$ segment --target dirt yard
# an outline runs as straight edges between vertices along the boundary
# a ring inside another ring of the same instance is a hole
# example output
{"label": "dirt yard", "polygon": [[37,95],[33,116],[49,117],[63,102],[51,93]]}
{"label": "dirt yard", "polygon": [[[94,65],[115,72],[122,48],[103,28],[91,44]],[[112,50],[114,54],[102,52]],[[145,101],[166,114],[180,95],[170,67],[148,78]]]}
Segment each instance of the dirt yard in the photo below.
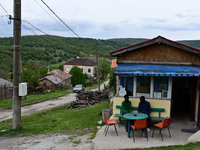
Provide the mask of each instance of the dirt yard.
{"label": "dirt yard", "polygon": [[9,149],[22,150],[45,150],[56,149],[60,150],[71,149],[69,150],[78,149],[88,149],[86,150],[94,149],[94,146],[91,139],[90,138],[92,134],[93,133],[84,133],[83,131],[77,130],[70,133],[65,132],[61,133],[51,134],[45,134],[33,136],[21,137],[0,137],[0,150],[5,150]]}

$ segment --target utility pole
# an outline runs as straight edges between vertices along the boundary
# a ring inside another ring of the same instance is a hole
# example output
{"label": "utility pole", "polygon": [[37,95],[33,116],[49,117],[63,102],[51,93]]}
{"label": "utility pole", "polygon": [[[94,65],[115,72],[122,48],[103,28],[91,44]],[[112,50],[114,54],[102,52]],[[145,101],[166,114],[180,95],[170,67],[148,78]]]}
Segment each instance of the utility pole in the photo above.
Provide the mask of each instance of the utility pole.
{"label": "utility pole", "polygon": [[98,87],[98,91],[100,91],[100,84],[99,77],[98,64],[98,54],[97,45],[97,41],[96,44],[96,57],[97,71],[97,77]]}
{"label": "utility pole", "polygon": [[13,109],[13,129],[17,129],[21,128],[21,98],[19,95],[19,84],[21,81],[21,0],[14,0],[14,19],[13,17],[14,25],[14,29],[13,33],[14,37],[14,46],[13,71]]}

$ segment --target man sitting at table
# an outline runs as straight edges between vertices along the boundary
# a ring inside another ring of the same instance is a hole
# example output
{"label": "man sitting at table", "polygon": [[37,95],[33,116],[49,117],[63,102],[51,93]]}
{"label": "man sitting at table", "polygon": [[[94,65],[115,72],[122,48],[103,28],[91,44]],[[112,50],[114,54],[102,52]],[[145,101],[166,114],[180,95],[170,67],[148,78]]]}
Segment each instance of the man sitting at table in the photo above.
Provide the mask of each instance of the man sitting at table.
{"label": "man sitting at table", "polygon": [[147,101],[146,101],[144,96],[141,96],[140,99],[139,108],[138,106],[138,111],[139,113],[143,113],[148,115],[147,122],[147,127],[148,125],[147,131],[150,131],[149,126],[150,128],[151,116],[150,118],[151,108],[150,103]]}
{"label": "man sitting at table", "polygon": [[131,101],[129,101],[129,97],[130,96],[126,95],[124,97],[125,100],[123,101],[121,105],[122,105],[122,114],[124,115],[126,113],[131,113]]}
{"label": "man sitting at table", "polygon": [[[123,115],[127,113],[131,113],[131,101],[129,101],[129,97],[130,96],[126,95],[124,97],[125,100],[121,103],[122,107],[122,113]],[[125,128],[127,129],[128,124],[126,120],[126,124]],[[130,123],[131,125],[133,121],[131,119]]]}

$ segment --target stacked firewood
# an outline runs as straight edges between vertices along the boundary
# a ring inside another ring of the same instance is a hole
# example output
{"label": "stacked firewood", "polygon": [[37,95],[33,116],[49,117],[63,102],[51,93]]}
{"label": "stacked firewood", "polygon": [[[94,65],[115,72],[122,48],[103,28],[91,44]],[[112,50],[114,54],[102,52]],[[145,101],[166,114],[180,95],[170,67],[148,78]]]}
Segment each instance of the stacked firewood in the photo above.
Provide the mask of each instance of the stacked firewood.
{"label": "stacked firewood", "polygon": [[79,109],[91,106],[92,105],[94,105],[101,102],[102,99],[108,97],[109,91],[109,90],[105,91],[86,91],[78,93],[77,93],[76,97],[76,101],[75,101],[71,103],[70,104],[66,109]]}

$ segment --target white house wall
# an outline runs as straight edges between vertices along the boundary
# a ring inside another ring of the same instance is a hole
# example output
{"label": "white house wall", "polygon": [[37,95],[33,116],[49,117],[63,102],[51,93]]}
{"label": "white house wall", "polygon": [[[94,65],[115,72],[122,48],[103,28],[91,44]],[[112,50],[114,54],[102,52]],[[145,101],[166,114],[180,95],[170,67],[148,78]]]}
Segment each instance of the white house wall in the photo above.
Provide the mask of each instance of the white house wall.
{"label": "white house wall", "polygon": [[[96,67],[92,66],[77,66],[83,70],[83,73],[91,76],[92,74],[93,76],[95,71],[94,68]],[[73,66],[74,65],[64,65],[64,69],[63,67],[64,72],[69,73],[70,71]],[[88,70],[89,69],[92,71],[88,72]]]}

